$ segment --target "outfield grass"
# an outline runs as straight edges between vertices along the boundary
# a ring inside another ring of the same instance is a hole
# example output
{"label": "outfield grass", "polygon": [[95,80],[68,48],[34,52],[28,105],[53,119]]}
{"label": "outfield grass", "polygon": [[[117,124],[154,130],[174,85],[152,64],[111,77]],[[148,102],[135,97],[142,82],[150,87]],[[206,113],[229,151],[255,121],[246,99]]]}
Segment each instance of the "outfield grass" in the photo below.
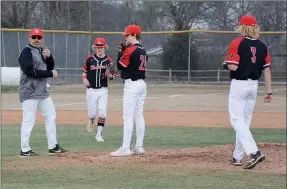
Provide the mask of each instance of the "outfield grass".
{"label": "outfield grass", "polygon": [[[14,189],[18,188],[25,189],[46,189],[50,188],[55,189],[81,189],[104,189],[108,188],[127,189],[167,189],[188,189],[192,188],[199,189],[260,189],[282,189],[286,188],[286,175],[279,175],[263,173],[258,173],[246,171],[235,172],[235,171],[206,170],[183,168],[179,170],[175,167],[166,165],[132,165],[119,166],[116,164],[108,164],[65,165],[58,167],[40,170],[33,171],[22,169],[16,171],[8,168],[8,165],[19,162],[20,141],[20,126],[2,126],[2,183],[5,189]],[[145,146],[146,150],[181,148],[227,144],[232,144],[234,141],[234,134],[232,129],[218,128],[162,127],[149,127],[146,129]],[[105,139],[105,143],[96,143],[91,134],[87,133],[85,126],[61,126],[57,128],[58,132],[58,138],[61,145],[74,151],[106,151],[107,153],[118,148],[122,141],[122,128],[118,127],[106,127],[104,133]],[[256,142],[286,142],[286,130],[282,129],[252,129]],[[35,151],[39,152],[43,155],[37,158],[47,159],[47,141],[44,126],[40,125],[35,127],[32,133],[30,145]],[[32,159],[20,161],[34,161]]]}
{"label": "outfield grass", "polygon": [[20,86],[5,85],[2,85],[1,88],[1,92],[4,93],[14,93],[18,91],[18,87]]}

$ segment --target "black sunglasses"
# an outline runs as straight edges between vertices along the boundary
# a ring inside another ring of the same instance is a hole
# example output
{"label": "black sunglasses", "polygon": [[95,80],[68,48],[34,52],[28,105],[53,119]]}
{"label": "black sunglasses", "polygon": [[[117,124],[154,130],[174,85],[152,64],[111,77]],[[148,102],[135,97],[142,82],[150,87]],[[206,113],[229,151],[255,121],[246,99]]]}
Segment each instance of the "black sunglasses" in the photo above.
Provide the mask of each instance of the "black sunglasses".
{"label": "black sunglasses", "polygon": [[36,39],[40,40],[43,38],[41,36],[33,36],[30,38],[34,39],[38,38]]}

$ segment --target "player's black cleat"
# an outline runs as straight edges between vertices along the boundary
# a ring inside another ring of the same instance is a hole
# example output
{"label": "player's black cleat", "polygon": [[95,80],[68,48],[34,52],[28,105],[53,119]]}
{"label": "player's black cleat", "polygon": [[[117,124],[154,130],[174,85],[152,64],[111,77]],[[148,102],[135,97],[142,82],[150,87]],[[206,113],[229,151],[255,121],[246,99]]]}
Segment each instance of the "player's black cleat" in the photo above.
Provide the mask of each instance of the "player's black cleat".
{"label": "player's black cleat", "polygon": [[236,160],[234,157],[231,161],[231,164],[235,166],[242,166],[243,164],[243,162],[239,160]]}
{"label": "player's black cleat", "polygon": [[56,143],[56,147],[52,149],[51,148],[48,152],[48,155],[56,155],[69,153],[67,152],[70,150],[66,150],[62,148],[57,144]]}
{"label": "player's black cleat", "polygon": [[248,160],[247,165],[244,166],[244,169],[253,169],[258,163],[263,161],[264,159],[265,161],[265,156],[263,154],[262,155],[260,151],[256,151],[258,152],[254,155],[255,154],[251,154]]}
{"label": "player's black cleat", "polygon": [[40,154],[35,152],[31,150],[30,150],[26,152],[22,152],[22,151],[21,149],[20,156],[20,157],[24,157],[35,156],[39,156]]}

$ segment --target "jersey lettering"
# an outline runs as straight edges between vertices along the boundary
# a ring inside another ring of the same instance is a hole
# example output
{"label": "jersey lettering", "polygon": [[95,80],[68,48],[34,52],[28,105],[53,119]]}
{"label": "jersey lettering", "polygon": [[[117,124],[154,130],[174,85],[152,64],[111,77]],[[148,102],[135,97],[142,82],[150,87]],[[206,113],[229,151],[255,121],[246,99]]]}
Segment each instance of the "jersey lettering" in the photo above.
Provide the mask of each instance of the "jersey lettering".
{"label": "jersey lettering", "polygon": [[251,47],[252,57],[251,59],[252,63],[256,63],[256,48],[255,47]]}

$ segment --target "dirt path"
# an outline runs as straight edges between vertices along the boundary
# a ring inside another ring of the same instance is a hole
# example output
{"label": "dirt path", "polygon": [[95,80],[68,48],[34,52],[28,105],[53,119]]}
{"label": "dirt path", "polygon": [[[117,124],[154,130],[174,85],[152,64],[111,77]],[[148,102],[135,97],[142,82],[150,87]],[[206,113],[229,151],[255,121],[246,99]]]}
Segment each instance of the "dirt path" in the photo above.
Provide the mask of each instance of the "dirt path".
{"label": "dirt path", "polygon": [[[229,121],[228,112],[207,112],[175,111],[177,112],[169,111],[146,111],[145,116],[146,124],[149,126],[186,126],[219,127],[230,127]],[[286,128],[286,112],[256,112],[253,114],[252,127],[255,128]],[[57,124],[69,124],[73,125],[86,124],[87,122],[87,112],[80,110],[57,110]],[[4,110],[2,113],[2,124],[21,124],[22,120],[22,111],[15,110],[15,111]],[[113,126],[122,126],[122,112],[118,111],[109,111],[108,113],[107,124]],[[43,124],[44,120],[41,114],[38,111],[36,122],[38,124]]]}

